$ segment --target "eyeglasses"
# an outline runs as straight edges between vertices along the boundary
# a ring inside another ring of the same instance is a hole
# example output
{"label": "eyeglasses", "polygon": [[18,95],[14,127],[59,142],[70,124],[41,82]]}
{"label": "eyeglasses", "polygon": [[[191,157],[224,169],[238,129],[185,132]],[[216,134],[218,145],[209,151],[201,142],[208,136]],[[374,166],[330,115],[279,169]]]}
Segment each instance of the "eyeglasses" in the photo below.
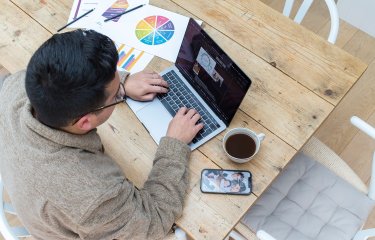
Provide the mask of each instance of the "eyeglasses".
{"label": "eyeglasses", "polygon": [[106,105],[96,108],[93,110],[87,112],[83,114],[76,120],[72,123],[72,125],[76,124],[79,120],[79,119],[87,114],[98,111],[102,110],[106,108],[111,107],[120,103],[125,102],[126,98],[126,94],[125,90],[124,85],[121,81],[120,84],[120,85],[115,97],[115,102],[110,104]]}

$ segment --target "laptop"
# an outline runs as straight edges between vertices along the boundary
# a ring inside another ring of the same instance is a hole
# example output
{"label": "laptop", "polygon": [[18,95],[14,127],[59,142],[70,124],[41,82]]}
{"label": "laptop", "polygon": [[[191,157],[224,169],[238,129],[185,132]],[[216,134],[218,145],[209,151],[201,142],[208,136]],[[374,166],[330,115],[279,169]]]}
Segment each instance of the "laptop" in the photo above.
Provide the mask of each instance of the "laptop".
{"label": "laptop", "polygon": [[196,136],[189,145],[192,150],[198,147],[224,130],[228,127],[235,114],[246,94],[251,84],[251,80],[211,38],[207,34],[194,19],[190,18],[178,55],[175,65],[171,66],[159,74],[169,83],[170,89],[167,94],[160,94],[152,101],[144,104],[134,112],[156,142],[159,143],[160,139],[166,134],[169,123],[181,106],[196,109],[201,116],[200,121],[204,124],[204,128]]}

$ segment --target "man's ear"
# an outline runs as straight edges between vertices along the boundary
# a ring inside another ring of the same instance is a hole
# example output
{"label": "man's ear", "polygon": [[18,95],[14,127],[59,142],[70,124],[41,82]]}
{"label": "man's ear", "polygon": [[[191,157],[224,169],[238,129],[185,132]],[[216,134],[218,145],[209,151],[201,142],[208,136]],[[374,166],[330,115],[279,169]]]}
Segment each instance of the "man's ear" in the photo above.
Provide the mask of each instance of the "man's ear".
{"label": "man's ear", "polygon": [[95,114],[89,113],[80,118],[76,124],[75,124],[78,129],[84,131],[88,131],[92,130],[94,125],[93,122],[93,115]]}

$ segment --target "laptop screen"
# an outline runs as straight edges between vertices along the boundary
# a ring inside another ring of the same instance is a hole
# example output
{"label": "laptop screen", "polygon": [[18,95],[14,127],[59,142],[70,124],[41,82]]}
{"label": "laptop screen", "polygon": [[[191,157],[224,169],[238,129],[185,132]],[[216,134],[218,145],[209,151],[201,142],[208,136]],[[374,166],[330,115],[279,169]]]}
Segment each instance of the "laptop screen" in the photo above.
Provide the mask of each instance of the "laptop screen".
{"label": "laptop screen", "polygon": [[196,22],[195,20],[191,18],[187,27],[183,41],[175,64],[180,71],[191,85],[200,95],[205,101],[227,126],[229,125],[251,84],[251,80],[243,72],[231,59],[207,34]]}

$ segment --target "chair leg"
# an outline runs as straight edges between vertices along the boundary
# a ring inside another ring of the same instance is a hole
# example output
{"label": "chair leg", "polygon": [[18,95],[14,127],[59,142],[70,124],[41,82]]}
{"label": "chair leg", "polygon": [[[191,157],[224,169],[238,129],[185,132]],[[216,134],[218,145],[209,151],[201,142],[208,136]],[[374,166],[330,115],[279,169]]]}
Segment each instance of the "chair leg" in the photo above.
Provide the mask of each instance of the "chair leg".
{"label": "chair leg", "polygon": [[235,240],[246,240],[246,238],[245,238],[240,234],[236,231],[234,230],[232,230],[229,234],[225,239],[225,240],[229,240],[229,238],[231,238]]}
{"label": "chair leg", "polygon": [[[358,117],[356,116],[352,116],[350,120],[353,125],[372,138],[375,139],[375,128],[373,127],[369,124]],[[369,189],[368,194],[369,198],[375,200],[375,151],[374,153],[372,162],[372,166],[371,175]]]}
{"label": "chair leg", "polygon": [[331,17],[331,25],[328,41],[329,42],[333,44],[336,42],[337,37],[339,29],[339,19],[338,10],[335,2],[333,1],[335,0],[325,0],[326,3]]}
{"label": "chair leg", "polygon": [[283,11],[283,15],[289,17],[294,3],[294,0],[286,0],[285,3]]}
{"label": "chair leg", "polygon": [[257,237],[262,240],[276,240],[276,239],[265,231],[264,230],[261,230],[257,231]]}
{"label": "chair leg", "polygon": [[177,227],[175,230],[175,235],[178,240],[187,240],[187,238],[186,234],[182,229]]}
{"label": "chair leg", "polygon": [[11,227],[11,232],[16,236],[20,238],[23,237],[21,238],[25,237],[29,237],[31,236],[27,230],[23,227]]}
{"label": "chair leg", "polygon": [[313,0],[304,0],[299,9],[294,19],[295,22],[299,24],[300,24],[303,19],[305,16],[310,7],[311,7]]}
{"label": "chair leg", "polygon": [[7,219],[5,215],[5,211],[11,214],[16,215],[13,208],[10,204],[4,203],[3,196],[4,192],[4,188],[2,180],[0,174],[0,197],[1,201],[0,206],[0,231],[4,238],[8,240],[18,240],[18,237],[27,237],[31,236],[27,230],[23,227],[11,227],[9,224]]}
{"label": "chair leg", "polygon": [[371,229],[362,230],[358,232],[357,233],[354,237],[353,240],[366,240],[371,237],[375,237],[375,228]]}
{"label": "chair leg", "polygon": [[372,163],[371,177],[370,179],[369,190],[368,195],[370,199],[375,200],[375,151],[374,151]]}
{"label": "chair leg", "polygon": [[4,210],[5,212],[13,215],[17,215],[12,205],[4,202]]}

